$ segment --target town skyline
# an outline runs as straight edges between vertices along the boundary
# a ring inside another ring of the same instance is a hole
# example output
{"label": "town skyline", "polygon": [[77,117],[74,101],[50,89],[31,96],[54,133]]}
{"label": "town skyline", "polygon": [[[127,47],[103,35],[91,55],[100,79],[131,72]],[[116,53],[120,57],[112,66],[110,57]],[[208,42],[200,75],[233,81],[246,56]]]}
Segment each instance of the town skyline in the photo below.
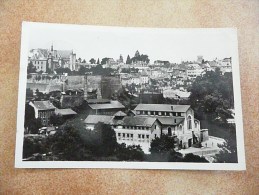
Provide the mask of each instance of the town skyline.
{"label": "town skyline", "polygon": [[223,58],[231,56],[234,56],[233,45],[234,42],[232,37],[225,36],[226,32],[232,32],[233,29],[219,29],[217,32],[212,29],[207,29],[206,32],[200,29],[189,31],[185,29],[173,29],[175,30],[165,29],[154,30],[143,28],[126,28],[126,30],[119,27],[99,27],[88,26],[89,28],[86,32],[83,27],[81,30],[70,29],[63,25],[59,29],[51,25],[46,26],[46,30],[33,25],[30,31],[31,35],[29,42],[29,50],[38,48],[49,49],[53,45],[55,50],[72,50],[77,54],[77,58],[85,59],[87,62],[92,58],[101,60],[101,59],[106,57],[116,59],[118,59],[121,54],[125,62],[127,56],[133,57],[137,49],[141,54],[145,54],[149,56],[150,62],[157,60],[169,61],[172,63],[179,63],[183,61],[193,61],[197,59],[197,56],[202,55],[205,60],[213,60],[217,58]]}

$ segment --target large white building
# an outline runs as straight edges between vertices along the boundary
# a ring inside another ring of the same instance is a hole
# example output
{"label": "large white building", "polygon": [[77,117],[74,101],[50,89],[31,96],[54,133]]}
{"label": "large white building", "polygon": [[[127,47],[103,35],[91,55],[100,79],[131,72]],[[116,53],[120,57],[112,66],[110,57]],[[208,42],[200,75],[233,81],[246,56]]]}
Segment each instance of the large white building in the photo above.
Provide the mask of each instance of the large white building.
{"label": "large white building", "polygon": [[145,153],[148,153],[149,151],[151,141],[157,137],[159,137],[163,134],[176,137],[178,141],[179,148],[188,148],[194,145],[202,142],[208,140],[208,129],[200,130],[200,121],[194,118],[194,112],[189,105],[179,105],[157,104],[139,104],[132,113],[135,113],[135,116],[127,116],[123,112],[118,112],[113,116],[107,116],[89,115],[85,120],[85,124],[87,129],[93,129],[98,122],[102,122],[110,125],[114,130],[116,134],[116,138],[118,143],[124,143],[127,145],[140,145]]}

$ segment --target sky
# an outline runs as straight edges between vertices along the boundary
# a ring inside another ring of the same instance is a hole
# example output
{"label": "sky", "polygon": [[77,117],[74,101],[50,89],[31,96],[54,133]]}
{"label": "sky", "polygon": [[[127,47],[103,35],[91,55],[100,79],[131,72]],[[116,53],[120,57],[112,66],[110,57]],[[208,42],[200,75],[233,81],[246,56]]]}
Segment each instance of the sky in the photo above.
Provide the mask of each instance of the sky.
{"label": "sky", "polygon": [[191,61],[196,60],[198,55],[202,55],[205,60],[212,60],[216,58],[221,59],[227,57],[231,57],[235,56],[236,48],[236,30],[228,28],[212,29],[181,29],[159,28],[145,28],[111,27],[96,26],[70,25],[35,23],[23,23],[23,28],[27,28],[28,32],[28,48],[33,49],[40,48],[49,49],[53,43],[54,49],[61,50],[73,50],[77,56],[88,61],[92,58],[98,59],[99,58],[110,57],[115,59],[118,59],[121,53],[125,61],[128,55],[133,57],[137,49],[142,54],[148,55],[152,63],[155,60],[167,60],[173,63],[178,63],[182,61]]}

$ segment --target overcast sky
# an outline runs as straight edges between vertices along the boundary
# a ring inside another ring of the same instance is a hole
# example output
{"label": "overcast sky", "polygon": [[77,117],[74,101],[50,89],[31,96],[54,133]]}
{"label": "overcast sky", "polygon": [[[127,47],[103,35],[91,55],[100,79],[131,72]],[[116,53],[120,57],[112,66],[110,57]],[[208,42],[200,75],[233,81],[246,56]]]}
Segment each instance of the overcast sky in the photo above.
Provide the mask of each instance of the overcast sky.
{"label": "overcast sky", "polygon": [[75,25],[61,25],[53,24],[31,23],[23,23],[24,27],[28,27],[29,37],[28,49],[41,48],[50,49],[52,42],[55,49],[62,50],[73,50],[76,54],[78,59],[80,57],[89,61],[92,57],[96,59],[99,58],[110,57],[116,59],[118,59],[121,53],[125,61],[128,54],[132,57],[134,56],[136,50],[139,50],[140,54],[147,54],[152,62],[155,60],[167,60],[171,62],[179,62],[182,60],[196,60],[198,55],[202,55],[205,60],[212,60],[216,58],[221,59],[227,57],[233,57],[235,52],[236,42],[235,29],[174,29],[138,28],[106,27]]}

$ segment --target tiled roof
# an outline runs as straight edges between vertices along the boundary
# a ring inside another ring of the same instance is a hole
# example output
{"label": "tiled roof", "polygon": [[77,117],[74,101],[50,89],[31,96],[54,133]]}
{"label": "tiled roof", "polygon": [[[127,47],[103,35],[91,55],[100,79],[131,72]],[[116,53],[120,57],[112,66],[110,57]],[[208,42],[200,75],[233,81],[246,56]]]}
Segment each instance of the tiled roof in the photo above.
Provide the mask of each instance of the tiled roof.
{"label": "tiled roof", "polygon": [[88,116],[84,121],[84,123],[89,124],[97,124],[98,122],[102,122],[106,124],[109,124],[110,122],[113,118],[113,116],[101,115],[88,115]]}
{"label": "tiled roof", "polygon": [[125,108],[120,102],[116,101],[110,101],[110,103],[94,104],[90,104],[88,105],[92,108],[91,109],[97,110],[95,109],[117,109],[119,108],[123,109]]}
{"label": "tiled roof", "polygon": [[130,116],[126,116],[121,120],[114,120],[110,122],[114,125],[119,125],[117,124],[128,126],[142,126],[151,127],[157,119],[155,118],[150,117],[134,116],[135,117]]}
{"label": "tiled roof", "polygon": [[156,117],[161,123],[163,125],[177,125],[183,121],[184,121],[184,117]]}
{"label": "tiled roof", "polygon": [[71,109],[69,108],[67,109],[56,109],[55,113],[56,111],[56,114],[65,115],[76,115],[77,113]]}
{"label": "tiled roof", "polygon": [[62,58],[70,58],[71,53],[72,55],[72,50],[57,50],[57,55],[61,57]]}
{"label": "tiled roof", "polygon": [[86,100],[88,104],[92,104],[103,103],[110,103],[110,100],[106,99],[90,99]]}
{"label": "tiled roof", "polygon": [[55,109],[56,107],[49,101],[34,101],[33,103],[35,107],[39,110],[46,110]]}
{"label": "tiled roof", "polygon": [[178,105],[162,104],[138,104],[136,108],[133,110],[152,111],[162,111],[173,112],[171,111],[176,112],[186,112],[190,107],[190,105]]}

